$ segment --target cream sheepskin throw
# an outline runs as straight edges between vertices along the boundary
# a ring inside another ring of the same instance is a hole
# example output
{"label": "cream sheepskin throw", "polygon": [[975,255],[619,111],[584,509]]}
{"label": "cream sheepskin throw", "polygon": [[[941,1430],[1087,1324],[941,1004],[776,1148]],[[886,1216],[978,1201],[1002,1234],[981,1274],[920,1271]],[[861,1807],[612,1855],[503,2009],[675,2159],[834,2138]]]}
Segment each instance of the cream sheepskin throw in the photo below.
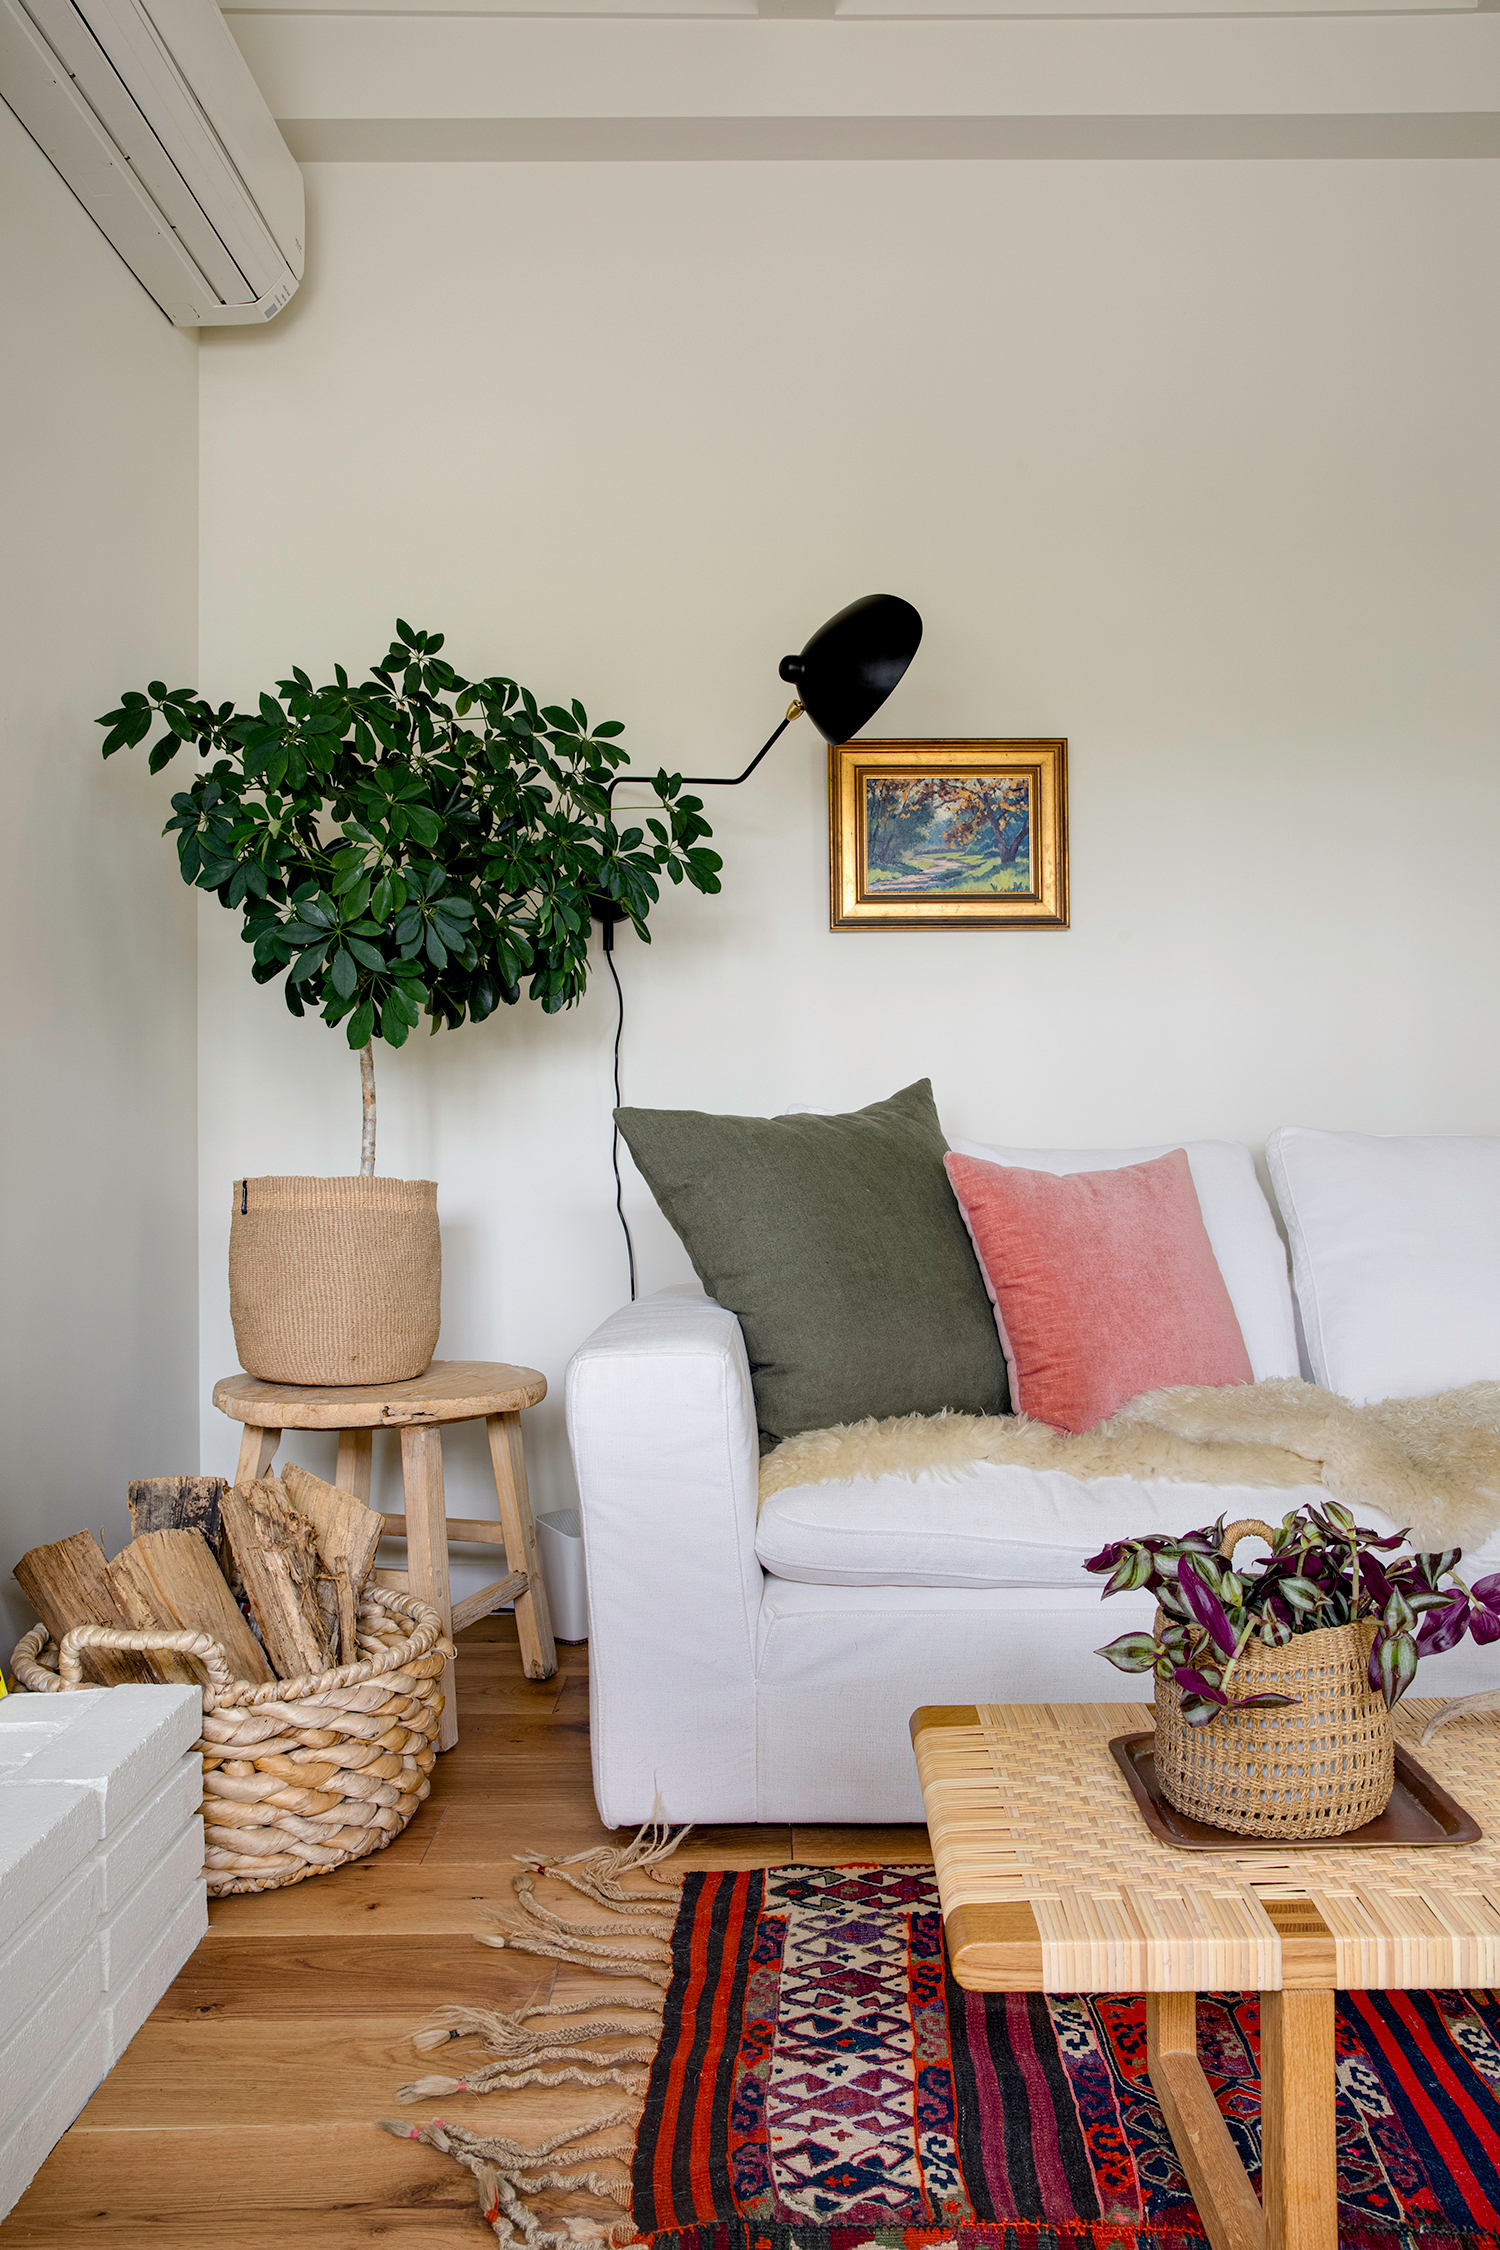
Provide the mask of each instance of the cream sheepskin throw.
{"label": "cream sheepskin throw", "polygon": [[1171,1388],[1143,1394],[1096,1428],[1076,1436],[1023,1416],[977,1417],[955,1413],[864,1421],[787,1438],[760,1462],[760,1498],[801,1485],[889,1476],[959,1478],[988,1463],[1060,1471],[1083,1481],[1115,1477],[1277,1489],[1319,1483],[1346,1505],[1376,1509],[1427,1549],[1479,1546],[1500,1524],[1500,1381],[1485,1381],[1435,1396],[1360,1406],[1298,1379],[1272,1379],[1246,1386]]}

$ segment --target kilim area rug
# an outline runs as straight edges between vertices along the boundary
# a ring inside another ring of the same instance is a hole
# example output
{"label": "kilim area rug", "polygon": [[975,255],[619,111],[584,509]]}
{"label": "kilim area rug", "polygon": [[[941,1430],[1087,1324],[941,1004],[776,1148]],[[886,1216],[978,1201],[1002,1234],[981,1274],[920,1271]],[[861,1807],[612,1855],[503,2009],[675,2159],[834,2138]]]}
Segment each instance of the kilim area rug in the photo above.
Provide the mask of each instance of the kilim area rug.
{"label": "kilim area rug", "polygon": [[[689,1874],[663,1896],[622,1888],[617,1874],[647,1863],[639,1849],[544,1865],[620,1920],[580,1923],[539,1906],[531,1871],[516,1879],[520,1915],[492,1942],[649,1979],[664,1995],[622,2023],[609,1999],[505,2018],[446,2009],[419,2043],[428,2047],[473,2033],[496,2060],[403,2090],[403,2097],[565,2082],[627,2087],[638,2099],[530,2150],[443,2123],[388,2122],[388,2130],[445,2150],[474,2172],[484,2213],[502,2242],[547,2250],[582,2241],[645,2242],[671,2250],[1063,2250],[1197,2250],[1206,2241],[1146,2072],[1145,2003],[1138,1997],[965,1994],[947,1971],[936,1879],[928,1866],[795,1867]],[[1340,2250],[1500,2250],[1500,1998],[1492,1992],[1341,1993],[1336,2024]],[[1199,2001],[1199,2054],[1242,2159],[1259,2188],[1258,1998],[1229,1993]],[[557,2216],[559,2193],[585,2188],[629,2209],[629,2221]]]}

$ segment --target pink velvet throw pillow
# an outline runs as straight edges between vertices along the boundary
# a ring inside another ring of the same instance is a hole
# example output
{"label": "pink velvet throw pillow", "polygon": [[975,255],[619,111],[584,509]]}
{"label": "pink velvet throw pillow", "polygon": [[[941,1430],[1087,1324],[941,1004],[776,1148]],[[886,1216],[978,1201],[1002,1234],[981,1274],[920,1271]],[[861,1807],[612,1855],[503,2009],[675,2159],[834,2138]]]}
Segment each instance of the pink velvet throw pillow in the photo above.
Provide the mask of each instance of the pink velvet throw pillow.
{"label": "pink velvet throw pillow", "polygon": [[1179,1149],[1145,1163],[1060,1176],[949,1153],[944,1160],[991,1298],[1009,1372],[1012,1409],[1072,1433],[1090,1429],[1141,1392],[1174,1385],[1226,1386],[1254,1381],[1236,1314],[1209,1242],[1186,1153]]}

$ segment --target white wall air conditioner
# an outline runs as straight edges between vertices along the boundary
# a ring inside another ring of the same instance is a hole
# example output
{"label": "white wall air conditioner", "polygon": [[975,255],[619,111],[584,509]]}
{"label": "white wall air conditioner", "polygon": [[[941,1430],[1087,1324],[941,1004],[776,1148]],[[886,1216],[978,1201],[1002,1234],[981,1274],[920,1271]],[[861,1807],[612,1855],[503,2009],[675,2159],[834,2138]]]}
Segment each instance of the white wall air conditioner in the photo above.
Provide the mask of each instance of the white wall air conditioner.
{"label": "white wall air conditioner", "polygon": [[294,294],[303,273],[304,197],[302,176],[214,0],[0,0],[0,94],[167,317],[179,325],[255,322],[274,317]]}

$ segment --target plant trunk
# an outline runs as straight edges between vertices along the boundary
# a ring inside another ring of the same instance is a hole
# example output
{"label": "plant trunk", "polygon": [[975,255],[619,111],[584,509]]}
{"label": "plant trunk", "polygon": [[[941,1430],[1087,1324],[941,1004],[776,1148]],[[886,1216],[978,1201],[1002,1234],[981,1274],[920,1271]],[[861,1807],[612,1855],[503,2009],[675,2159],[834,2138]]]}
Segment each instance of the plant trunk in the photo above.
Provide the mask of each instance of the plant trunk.
{"label": "plant trunk", "polygon": [[372,1177],[375,1172],[376,1130],[376,1092],[373,1053],[373,1039],[360,1050],[360,1063],[363,1113],[361,1147],[361,1176]]}

